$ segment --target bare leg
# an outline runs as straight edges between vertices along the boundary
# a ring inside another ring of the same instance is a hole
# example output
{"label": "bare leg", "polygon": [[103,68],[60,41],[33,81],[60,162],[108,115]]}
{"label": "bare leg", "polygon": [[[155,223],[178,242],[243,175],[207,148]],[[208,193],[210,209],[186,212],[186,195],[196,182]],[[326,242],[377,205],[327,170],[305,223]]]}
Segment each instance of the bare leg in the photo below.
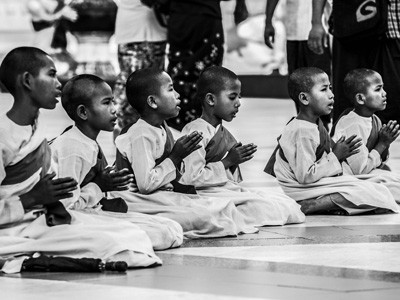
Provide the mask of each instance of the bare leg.
{"label": "bare leg", "polygon": [[340,202],[342,199],[346,201],[339,193],[333,193],[335,194],[326,195],[316,199],[306,200],[300,202],[301,209],[303,213],[307,215],[307,214],[326,213],[343,215],[347,213],[333,201]]}

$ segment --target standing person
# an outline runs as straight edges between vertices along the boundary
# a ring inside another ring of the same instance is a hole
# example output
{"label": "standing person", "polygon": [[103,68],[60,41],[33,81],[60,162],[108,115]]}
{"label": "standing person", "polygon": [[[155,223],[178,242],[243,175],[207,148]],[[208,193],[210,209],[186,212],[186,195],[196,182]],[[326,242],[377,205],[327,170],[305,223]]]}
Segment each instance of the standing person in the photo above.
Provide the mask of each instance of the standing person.
{"label": "standing person", "polygon": [[66,50],[67,45],[66,30],[63,20],[75,22],[78,16],[75,10],[68,6],[69,1],[59,0],[29,0],[27,3],[27,9],[31,16],[31,20],[34,31],[35,30],[36,34],[34,42],[34,46],[50,53],[54,51]]}
{"label": "standing person", "polygon": [[[328,43],[323,46],[321,53],[317,54],[310,50],[307,44],[309,33],[311,29],[312,11],[312,0],[286,0],[286,12],[285,25],[287,42],[286,43],[288,71],[289,75],[296,69],[302,67],[316,67],[321,69],[330,76],[331,73],[331,57],[329,45]],[[272,49],[274,45],[275,31],[272,21],[275,10],[279,0],[267,0],[266,11],[266,15],[264,37],[265,44]],[[326,4],[325,11],[325,15],[321,17],[321,22],[326,22],[326,16],[329,10],[330,6]],[[321,116],[325,124],[330,122],[329,116]],[[299,102],[295,99],[296,110],[299,111]]]}
{"label": "standing person", "polygon": [[55,178],[56,174],[53,170],[50,150],[47,141],[43,137],[43,129],[38,121],[39,109],[54,109],[61,94],[61,84],[57,78],[54,63],[50,56],[42,50],[31,47],[20,47],[14,49],[6,55],[0,67],[0,80],[15,99],[11,109],[0,116],[0,258],[14,258],[18,261],[11,270],[5,264],[2,271],[18,272],[24,259],[36,252],[41,252],[46,255],[63,256],[70,256],[75,258],[90,257],[108,260],[125,260],[130,267],[148,266],[154,264],[160,264],[161,260],[154,254],[151,243],[146,233],[136,226],[127,222],[119,221],[100,216],[91,216],[66,209],[59,200],[71,197],[78,184],[72,177]]}
{"label": "standing person", "polygon": [[201,104],[195,100],[196,82],[201,72],[209,66],[222,64],[224,51],[224,37],[220,4],[221,0],[171,0],[168,24],[168,41],[170,46],[168,72],[174,83],[174,87],[181,96],[182,101],[181,106],[181,110],[178,116],[167,121],[168,125],[178,130],[180,130],[188,123],[201,115]]}
{"label": "standing person", "polygon": [[167,38],[166,33],[166,28],[159,24],[153,9],[143,4],[141,0],[115,0],[118,7],[115,30],[115,38],[118,45],[118,59],[120,70],[114,89],[114,94],[117,104],[117,125],[114,131],[114,137],[118,135],[121,129],[126,126],[131,124],[137,120],[138,116],[137,112],[130,106],[126,98],[125,87],[125,83],[129,75],[136,70],[145,68],[154,67],[164,71],[165,67]]}
{"label": "standing person", "polygon": [[[332,22],[333,38],[333,51],[332,55],[333,69],[333,90],[337,100],[333,114],[334,123],[344,110],[353,105],[345,96],[342,85],[346,74],[353,69],[362,68],[372,69],[378,72],[382,77],[387,95],[387,106],[385,110],[376,112],[384,124],[392,120],[400,121],[400,84],[400,62],[398,58],[400,54],[400,25],[400,5],[398,0],[349,1],[343,0],[333,0],[332,12],[333,16],[338,15],[336,22],[334,17]],[[322,52],[322,46],[328,35],[322,26],[321,21],[322,9],[325,4],[326,0],[313,0],[313,25],[309,37],[310,48],[317,53]],[[369,20],[374,20],[379,17],[379,21],[373,23],[383,25],[375,27],[379,32],[367,36],[368,31],[374,33],[374,28],[363,31],[364,25]],[[347,35],[354,34],[349,38],[342,38]],[[352,5],[351,9],[345,5]],[[358,32],[354,33],[358,27]],[[342,11],[343,6],[346,10]]]}

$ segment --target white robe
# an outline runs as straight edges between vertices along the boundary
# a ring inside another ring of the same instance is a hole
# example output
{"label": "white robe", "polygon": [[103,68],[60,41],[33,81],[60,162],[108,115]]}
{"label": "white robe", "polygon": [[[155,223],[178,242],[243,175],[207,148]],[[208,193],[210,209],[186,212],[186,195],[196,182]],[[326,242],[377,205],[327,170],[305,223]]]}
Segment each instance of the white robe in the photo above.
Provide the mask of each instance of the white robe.
{"label": "white robe", "polygon": [[[71,177],[76,179],[78,183],[78,187],[73,193],[71,198],[62,201],[66,207],[86,213],[107,216],[116,218],[126,220],[138,226],[148,234],[155,250],[164,250],[173,247],[177,247],[181,245],[183,241],[183,231],[181,226],[176,222],[170,219],[134,212],[122,213],[103,211],[99,202],[105,195],[97,184],[91,182],[80,189],[80,185],[92,167],[96,165],[99,148],[98,144],[93,140],[84,135],[78,128],[74,126],[69,130],[55,139],[51,146],[52,151],[52,155],[57,173],[59,177]],[[113,198],[113,193],[109,191],[109,198]],[[118,193],[123,199],[124,192]]]}
{"label": "white robe", "polygon": [[152,126],[140,118],[126,133],[116,138],[116,145],[121,154],[129,160],[133,169],[140,193],[131,193],[131,197],[125,198],[128,203],[130,210],[165,216],[175,220],[182,225],[185,238],[204,238],[230,236],[235,236],[240,233],[256,232],[258,230],[253,226],[249,226],[246,221],[231,201],[192,194],[186,194],[173,192],[171,183],[176,177],[176,169],[172,161],[168,158],[156,166],[155,161],[163,155],[167,137],[165,129]]}
{"label": "white robe", "polygon": [[24,258],[18,259],[18,263],[13,265],[14,257],[23,254],[29,255],[38,252],[48,255],[73,257],[78,258],[86,257],[99,258],[107,261],[112,260],[125,260],[129,267],[142,267],[161,263],[160,259],[154,254],[149,238],[140,228],[130,223],[99,216],[91,216],[68,210],[72,218],[70,225],[62,225],[47,227],[44,214],[38,217],[32,213],[36,210],[25,211],[20,200],[19,196],[31,190],[40,179],[41,169],[20,182],[6,185],[3,182],[6,177],[6,167],[13,165],[21,161],[44,141],[40,128],[34,131],[32,126],[18,126],[5,115],[1,115],[0,121],[0,260],[5,259],[11,260],[3,266],[2,271],[7,272],[19,272]]}
{"label": "white robe", "polygon": [[307,121],[294,119],[284,129],[279,143],[288,162],[284,161],[278,151],[276,154],[276,162],[274,168],[277,179],[285,193],[297,201],[312,199],[335,193],[340,193],[345,199],[349,201],[348,205],[341,206],[350,214],[355,214],[372,210],[376,208],[383,208],[391,210],[394,212],[399,212],[398,206],[389,190],[384,185],[366,181],[362,181],[352,176],[342,175],[342,166],[333,152],[326,153],[316,162],[316,150],[320,142],[318,127],[317,125]]}
{"label": "white robe", "polygon": [[238,183],[236,177],[237,170],[233,175],[230,169],[226,170],[221,161],[207,163],[205,159],[206,155],[206,147],[209,142],[214,136],[218,129],[214,127],[203,119],[198,118],[185,126],[182,131],[183,134],[189,134],[194,131],[201,132],[203,137],[200,143],[202,147],[192,153],[184,159],[185,171],[180,180],[180,183],[194,185],[200,195],[206,195],[225,199],[232,202],[249,223],[256,226],[277,225],[282,225],[290,223],[300,223],[305,221],[305,215],[301,212],[300,207],[295,201],[281,192],[272,191],[264,192],[243,188]]}
{"label": "white robe", "polygon": [[372,129],[372,117],[363,117],[352,111],[350,113],[340,118],[340,119],[336,125],[335,133],[332,140],[337,141],[342,135],[349,137],[354,134],[361,138],[363,143],[359,149],[361,151],[346,159],[347,163],[343,162],[343,173],[347,175],[355,175],[357,178],[384,184],[391,192],[397,203],[400,203],[400,174],[379,168],[382,163],[381,155],[373,148],[370,152],[366,145]]}

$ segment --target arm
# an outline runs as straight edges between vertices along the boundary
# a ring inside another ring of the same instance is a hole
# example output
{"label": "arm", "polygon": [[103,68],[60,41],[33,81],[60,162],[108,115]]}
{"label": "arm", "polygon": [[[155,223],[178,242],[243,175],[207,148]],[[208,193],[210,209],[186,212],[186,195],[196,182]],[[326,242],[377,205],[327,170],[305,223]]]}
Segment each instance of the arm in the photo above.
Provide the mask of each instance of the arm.
{"label": "arm", "polygon": [[322,23],[322,17],[326,1],[327,0],[312,0],[312,27],[309,34],[308,41],[308,46],[311,50],[317,54],[322,54],[327,46],[328,40],[328,34],[325,30]]}
{"label": "arm", "polygon": [[340,128],[342,122],[338,122],[334,138],[336,142],[341,135],[347,136],[345,137],[355,134],[362,139],[362,144],[359,149],[359,152],[347,158],[346,160],[352,171],[354,175],[367,174],[380,165],[381,161],[380,154],[374,148],[370,153],[366,146],[367,138],[368,140],[369,131],[367,132],[361,124],[353,122],[347,126]]}
{"label": "arm", "polygon": [[69,6],[65,6],[59,11],[55,13],[51,13],[46,10],[43,6],[42,4],[35,0],[32,0],[27,3],[27,9],[31,16],[33,21],[41,21],[54,22],[62,18],[63,18],[67,19],[71,21],[75,21],[77,18],[77,12],[70,7]]}
{"label": "arm", "polygon": [[156,166],[155,160],[162,155],[164,148],[164,144],[157,140],[158,137],[152,136],[150,132],[142,131],[134,135],[130,140],[128,145],[130,154],[126,156],[131,163],[135,176],[137,185],[140,193],[147,194],[151,193],[168,184],[176,178],[176,168],[173,162],[169,157]]}
{"label": "arm", "polygon": [[[342,167],[336,156],[333,152],[323,156],[317,162],[316,159],[315,153],[319,143],[319,139],[315,138],[319,135],[317,130],[314,131],[305,129],[297,133],[297,136],[285,143],[281,137],[281,146],[298,182],[301,184],[313,183],[325,177],[331,177],[342,173]],[[291,146],[286,146],[289,150],[285,150],[285,144],[289,144]],[[293,140],[297,141],[293,147]],[[294,149],[289,149],[294,147]]]}
{"label": "arm", "polygon": [[264,36],[264,41],[267,46],[272,49],[273,47],[275,32],[274,26],[272,24],[272,19],[277,5],[279,1],[280,0],[267,0],[265,15],[266,15],[265,23]]}
{"label": "arm", "polygon": [[192,132],[202,132],[203,138],[200,143],[201,147],[189,155],[184,159],[185,169],[184,173],[181,179],[182,183],[199,187],[216,186],[225,184],[228,180],[228,179],[225,167],[222,161],[210,163],[206,163],[205,156],[206,158],[206,146],[215,134],[215,129],[210,125],[205,125],[202,123],[190,123],[183,128],[182,133],[185,134],[189,134]]}
{"label": "arm", "polygon": [[[24,218],[24,208],[18,196],[8,198],[0,197],[0,225],[2,225],[20,221]],[[4,146],[4,145],[0,143],[0,184],[2,183],[5,177],[5,162],[7,155],[9,158],[9,153],[7,153],[9,149]]]}
{"label": "arm", "polygon": [[78,210],[93,207],[97,205],[104,195],[99,186],[91,182],[81,189],[80,185],[92,167],[96,163],[97,155],[97,149],[93,146],[71,137],[66,134],[57,138],[51,145],[52,155],[55,170],[59,178],[60,177],[73,177],[78,183],[77,189],[74,191],[72,196],[61,201],[65,207]]}
{"label": "arm", "polygon": [[80,209],[91,208],[97,205],[100,200],[104,197],[104,193],[103,193],[98,185],[93,182],[89,183],[82,188],[80,188],[80,185],[92,166],[92,164],[81,156],[76,155],[76,153],[72,153],[69,155],[58,157],[58,163],[56,171],[59,177],[71,177],[75,179],[78,183],[77,189],[73,192],[73,196],[67,199],[61,201],[65,207],[78,210]]}
{"label": "arm", "polygon": [[185,167],[185,171],[181,179],[182,183],[192,185],[196,187],[218,186],[225,184],[228,180],[226,171],[222,161],[210,163],[206,163],[205,159],[206,153],[205,149],[206,143],[203,138],[202,147],[195,151],[184,159]]}

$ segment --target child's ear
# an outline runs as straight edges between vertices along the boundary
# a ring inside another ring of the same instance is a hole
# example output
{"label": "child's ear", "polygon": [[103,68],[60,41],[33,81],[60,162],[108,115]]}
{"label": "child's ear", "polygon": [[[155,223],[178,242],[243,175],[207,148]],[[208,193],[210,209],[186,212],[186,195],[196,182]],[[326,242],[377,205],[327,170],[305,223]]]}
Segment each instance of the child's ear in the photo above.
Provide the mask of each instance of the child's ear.
{"label": "child's ear", "polygon": [[358,105],[364,105],[365,103],[365,99],[366,99],[364,94],[358,93],[355,96],[355,100]]}
{"label": "child's ear", "polygon": [[307,94],[303,92],[300,92],[298,96],[298,100],[304,105],[306,106],[309,105],[309,100]]}
{"label": "child's ear", "polygon": [[76,108],[76,113],[78,117],[79,118],[83,120],[87,120],[87,112],[86,107],[82,104],[80,105]]}
{"label": "child's ear", "polygon": [[208,105],[212,107],[215,105],[215,96],[211,93],[207,93],[205,97],[205,101],[207,104]]}
{"label": "child's ear", "polygon": [[21,76],[22,85],[29,90],[31,90],[32,79],[32,75],[28,72],[24,72]]}
{"label": "child's ear", "polygon": [[157,109],[158,107],[156,100],[156,97],[152,95],[151,95],[147,97],[147,104],[153,109]]}

